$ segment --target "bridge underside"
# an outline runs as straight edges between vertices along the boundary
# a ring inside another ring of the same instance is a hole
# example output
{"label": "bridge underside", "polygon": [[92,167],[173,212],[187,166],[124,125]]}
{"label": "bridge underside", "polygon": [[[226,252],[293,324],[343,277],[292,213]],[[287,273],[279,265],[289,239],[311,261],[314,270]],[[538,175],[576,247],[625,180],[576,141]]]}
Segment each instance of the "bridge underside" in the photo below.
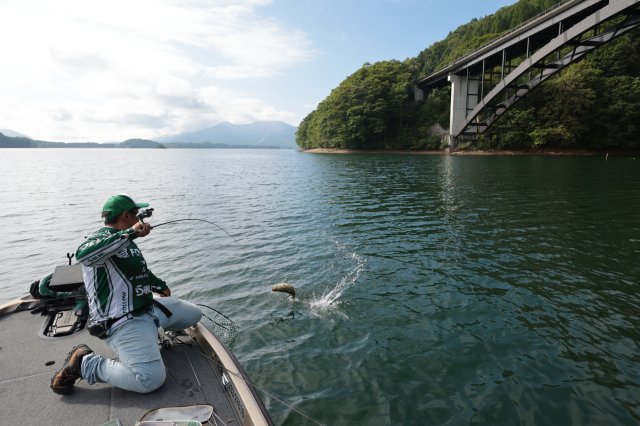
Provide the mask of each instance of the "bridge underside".
{"label": "bridge underside", "polygon": [[451,98],[450,145],[456,147],[458,137],[473,137],[483,134],[503,115],[521,99],[542,83],[569,65],[576,62],[603,45],[640,26],[640,0],[585,1],[588,6],[571,15],[528,36],[509,43],[502,49],[496,49],[479,59],[465,63],[461,62],[459,67],[449,74],[446,81],[441,77],[419,87],[427,89],[444,85],[447,81],[452,85]]}

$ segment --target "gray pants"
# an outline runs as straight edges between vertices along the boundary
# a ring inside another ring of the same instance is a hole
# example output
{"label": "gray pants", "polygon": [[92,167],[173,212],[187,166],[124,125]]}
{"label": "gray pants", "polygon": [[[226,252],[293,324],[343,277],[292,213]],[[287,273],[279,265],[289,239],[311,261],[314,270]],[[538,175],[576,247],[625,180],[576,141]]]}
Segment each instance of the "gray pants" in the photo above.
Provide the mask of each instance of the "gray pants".
{"label": "gray pants", "polygon": [[81,370],[82,376],[90,385],[96,383],[108,383],[119,388],[141,393],[146,393],[154,391],[164,383],[166,375],[165,369],[158,346],[158,336],[154,316],[166,331],[179,331],[194,325],[200,320],[202,313],[197,306],[174,297],[164,297],[155,299],[171,311],[172,315],[169,319],[157,306],[153,305],[151,313],[127,320],[110,331],[110,335],[105,341],[116,353],[121,361],[110,360],[101,355],[89,354],[83,358]]}

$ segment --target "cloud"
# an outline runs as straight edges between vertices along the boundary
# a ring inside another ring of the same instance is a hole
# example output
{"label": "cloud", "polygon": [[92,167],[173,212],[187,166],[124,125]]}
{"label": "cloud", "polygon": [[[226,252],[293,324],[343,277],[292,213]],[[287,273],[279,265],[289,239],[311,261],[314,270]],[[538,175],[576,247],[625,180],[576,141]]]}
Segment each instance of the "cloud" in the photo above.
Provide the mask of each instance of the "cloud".
{"label": "cloud", "polygon": [[67,121],[71,120],[73,116],[72,115],[69,111],[63,108],[59,108],[57,111],[53,112],[52,117],[54,120],[61,121]]}
{"label": "cloud", "polygon": [[57,51],[52,47],[50,50],[50,54],[53,61],[67,71],[73,74],[82,74],[93,71],[97,71],[98,72],[106,70],[108,66],[108,60],[103,56],[101,52],[92,52],[84,53],[80,52],[68,53],[62,53]]}
{"label": "cloud", "polygon": [[197,88],[190,85],[182,87],[169,79],[149,83],[138,88],[138,97],[115,96],[103,102],[95,103],[67,101],[63,102],[34,100],[27,101],[18,97],[0,97],[0,110],[3,122],[12,124],[3,127],[34,130],[30,134],[33,138],[58,141],[85,141],[106,142],[121,141],[132,137],[151,138],[163,135],[203,129],[219,122],[226,121],[241,124],[262,120],[294,122],[295,114],[284,111],[280,111],[260,100],[213,85]]}
{"label": "cloud", "polygon": [[3,18],[0,35],[5,42],[0,44],[0,90],[5,94],[0,100],[0,125],[23,131],[41,139],[111,141],[121,137],[147,137],[193,130],[222,121],[246,123],[258,120],[294,120],[294,114],[279,110],[248,94],[228,89],[225,81],[243,79],[270,78],[281,74],[291,66],[311,60],[316,53],[307,35],[299,30],[285,27],[277,21],[259,14],[268,7],[272,0],[154,0],[95,2],[72,0],[47,1],[35,0],[6,1],[0,2],[0,14]]}

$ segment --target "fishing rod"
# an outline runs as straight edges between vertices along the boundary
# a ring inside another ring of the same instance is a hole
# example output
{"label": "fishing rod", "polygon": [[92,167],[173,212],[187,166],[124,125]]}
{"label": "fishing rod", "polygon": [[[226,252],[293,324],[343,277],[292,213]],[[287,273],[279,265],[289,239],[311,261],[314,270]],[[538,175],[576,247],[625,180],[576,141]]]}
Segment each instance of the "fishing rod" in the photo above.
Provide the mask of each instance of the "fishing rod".
{"label": "fishing rod", "polygon": [[[203,222],[208,223],[215,226],[219,229],[226,233],[229,237],[233,239],[235,243],[242,247],[242,245],[230,234],[224,229],[215,223],[204,219],[193,218],[185,218],[173,220],[161,223],[157,225],[152,225],[151,228],[152,229],[168,224],[180,222],[185,221],[199,221]],[[140,209],[136,216],[140,221],[145,224],[144,219],[152,216],[154,209],[152,208],[145,209]],[[120,238],[128,238],[130,234],[123,234]],[[136,234],[140,232],[139,230],[133,232]]]}
{"label": "fishing rod", "polygon": [[[230,234],[224,229],[215,223],[204,219],[193,218],[189,217],[189,218],[176,219],[161,223],[157,225],[152,225],[151,228],[152,229],[165,225],[185,221],[198,221],[207,223],[215,226],[224,232],[238,244],[243,252],[247,253],[239,242]],[[297,289],[290,285],[285,283],[272,286],[272,291],[283,292],[289,293],[291,295],[290,299],[293,300],[295,297]],[[152,208],[147,208],[145,209],[140,209],[136,215],[140,222],[145,223],[144,219],[152,216],[154,209]],[[129,238],[129,233],[121,234],[121,239]],[[140,230],[138,230],[133,233],[136,234],[140,232]]]}
{"label": "fishing rod", "polygon": [[[307,413],[293,406],[277,396],[266,388],[259,385],[248,378],[243,377],[239,374],[229,370],[218,361],[211,357],[193,348],[189,343],[185,345],[205,358],[217,364],[219,368],[223,369],[228,373],[235,376],[255,389],[259,390],[270,397],[314,423],[320,426],[326,426]],[[151,226],[151,229],[165,225],[185,221],[199,221],[211,224],[223,231],[239,245],[244,252],[242,245],[230,234],[218,225],[208,220],[194,218],[190,218],[176,219]],[[237,332],[237,325],[223,314],[216,310],[205,305],[200,305],[208,308],[216,312],[230,322],[231,330],[203,314],[208,319],[223,329],[231,333]],[[291,299],[293,299],[297,290],[288,284],[280,284],[272,287],[272,291],[279,291],[291,294]],[[146,209],[140,209],[136,215],[140,222],[145,223],[144,219],[152,216],[154,208],[148,208]],[[185,391],[170,370],[164,366],[179,386]],[[189,337],[197,346],[197,343],[190,334]],[[121,238],[128,238],[129,234],[123,234]],[[190,397],[189,397],[197,408],[198,404]],[[197,381],[198,379],[194,369],[193,371]],[[133,233],[138,233],[141,231],[136,231]],[[221,422],[223,421],[216,415]],[[212,415],[216,413],[212,411]]]}
{"label": "fishing rod", "polygon": [[173,223],[184,221],[198,221],[205,222],[211,224],[215,226],[224,232],[230,237],[239,245],[241,245],[234,237],[225,230],[218,225],[210,221],[202,219],[192,218],[185,218],[181,219],[178,219],[169,221],[156,225],[151,226],[151,229],[154,229],[160,226]]}

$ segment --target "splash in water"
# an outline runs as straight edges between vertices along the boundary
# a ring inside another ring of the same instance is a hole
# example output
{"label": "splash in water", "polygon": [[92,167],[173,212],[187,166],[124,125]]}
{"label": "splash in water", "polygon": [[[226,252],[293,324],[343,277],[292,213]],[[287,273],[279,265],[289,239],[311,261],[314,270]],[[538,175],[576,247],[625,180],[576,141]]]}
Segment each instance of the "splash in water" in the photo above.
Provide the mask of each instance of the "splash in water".
{"label": "splash in water", "polygon": [[[342,258],[350,263],[355,261],[355,265],[350,268],[349,272],[338,281],[333,288],[326,289],[320,297],[312,299],[309,303],[313,313],[317,315],[323,311],[329,311],[336,312],[348,319],[347,315],[338,310],[340,303],[338,299],[343,294],[344,290],[356,282],[364,270],[365,258],[354,252],[347,255]],[[331,269],[336,266],[333,262]],[[346,248],[339,245],[338,248]]]}

